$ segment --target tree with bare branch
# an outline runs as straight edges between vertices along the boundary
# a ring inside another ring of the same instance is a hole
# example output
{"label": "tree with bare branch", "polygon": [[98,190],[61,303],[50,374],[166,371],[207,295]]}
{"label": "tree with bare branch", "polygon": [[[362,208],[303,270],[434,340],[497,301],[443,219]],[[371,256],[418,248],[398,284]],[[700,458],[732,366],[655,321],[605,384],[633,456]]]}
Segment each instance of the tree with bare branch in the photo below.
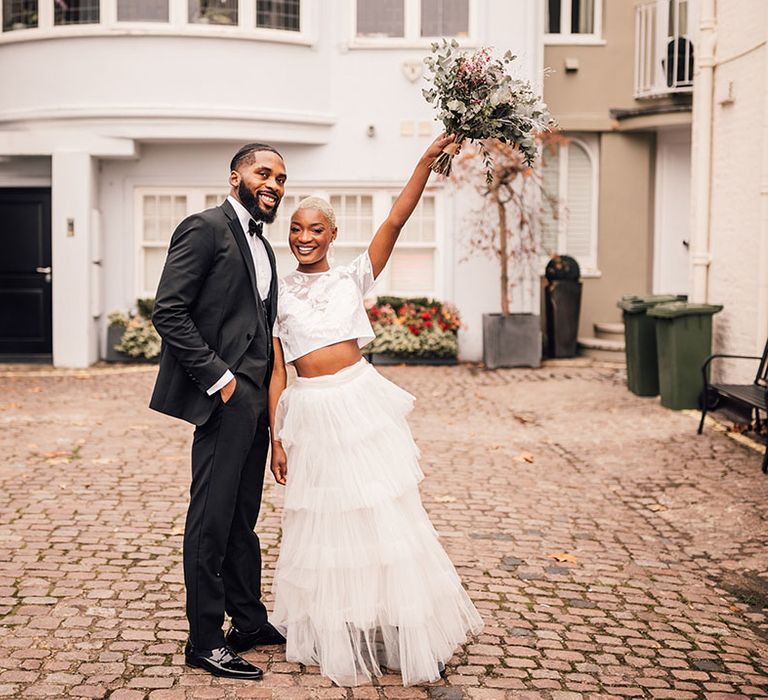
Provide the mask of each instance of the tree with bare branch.
{"label": "tree with bare branch", "polygon": [[[556,219],[558,211],[556,194],[549,192],[544,185],[540,165],[556,153],[557,147],[567,141],[558,131],[540,134],[542,156],[536,169],[528,164],[525,156],[517,147],[494,140],[483,142],[482,147],[460,154],[453,181],[457,187],[469,187],[481,197],[481,203],[470,212],[467,222],[470,232],[467,255],[482,254],[497,260],[500,268],[501,313],[504,317],[510,314],[512,288],[526,280],[533,280],[538,274],[539,255],[541,251],[540,234],[542,215],[549,210]],[[492,178],[486,179],[486,170],[489,160],[484,153],[490,154],[492,166]]]}

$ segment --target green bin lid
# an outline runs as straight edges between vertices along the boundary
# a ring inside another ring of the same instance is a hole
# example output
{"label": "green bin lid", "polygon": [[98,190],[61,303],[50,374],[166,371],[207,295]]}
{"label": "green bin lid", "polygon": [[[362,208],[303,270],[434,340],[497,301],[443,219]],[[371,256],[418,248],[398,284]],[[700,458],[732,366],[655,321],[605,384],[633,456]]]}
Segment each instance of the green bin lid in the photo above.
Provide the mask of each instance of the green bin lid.
{"label": "green bin lid", "polygon": [[629,314],[635,314],[642,313],[659,304],[678,301],[684,297],[676,295],[625,295],[617,302],[617,306],[625,312]]}
{"label": "green bin lid", "polygon": [[658,318],[675,318],[696,315],[712,315],[724,309],[722,305],[702,304],[691,303],[680,301],[660,304],[649,310],[647,315]]}

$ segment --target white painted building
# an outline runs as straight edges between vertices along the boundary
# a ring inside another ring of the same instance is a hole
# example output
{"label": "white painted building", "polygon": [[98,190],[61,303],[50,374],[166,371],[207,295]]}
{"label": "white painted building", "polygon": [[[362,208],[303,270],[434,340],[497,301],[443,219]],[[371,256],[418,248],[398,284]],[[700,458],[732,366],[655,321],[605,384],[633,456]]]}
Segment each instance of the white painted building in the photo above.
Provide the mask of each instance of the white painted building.
{"label": "white painted building", "polygon": [[[714,318],[714,347],[716,352],[749,355],[761,355],[768,335],[768,4],[763,0],[744,0],[725,2],[700,0],[700,26],[693,108],[691,284],[691,300],[725,305],[723,311]],[[716,374],[731,381],[752,381],[755,370],[755,362],[734,361],[717,365]]]}
{"label": "white painted building", "polygon": [[[103,356],[107,313],[131,308],[138,297],[153,296],[171,232],[181,217],[219,202],[227,192],[228,160],[241,143],[266,140],[285,156],[289,180],[282,216],[269,231],[283,275],[290,269],[285,216],[300,196],[323,191],[338,209],[340,229],[336,258],[341,263],[365,246],[426,145],[438,133],[431,108],[422,97],[422,61],[434,36],[455,35],[464,46],[490,45],[519,54],[520,75],[537,83],[542,73],[543,4],[537,0],[492,1],[465,0],[2,0],[0,47],[0,239],[8,257],[0,267],[0,354],[50,354],[57,366],[84,367]],[[463,221],[457,197],[436,175],[375,292],[433,296],[458,303],[467,327],[460,336],[465,360],[481,356],[481,313],[499,311],[498,274],[493,262],[476,259],[462,264]]]}

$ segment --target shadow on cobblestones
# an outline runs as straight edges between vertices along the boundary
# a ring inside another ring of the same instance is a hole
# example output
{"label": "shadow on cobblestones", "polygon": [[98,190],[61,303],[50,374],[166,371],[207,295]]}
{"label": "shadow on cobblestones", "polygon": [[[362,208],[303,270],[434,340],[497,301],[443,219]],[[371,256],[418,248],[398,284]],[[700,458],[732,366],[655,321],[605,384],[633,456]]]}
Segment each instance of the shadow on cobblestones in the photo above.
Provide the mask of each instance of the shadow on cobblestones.
{"label": "shadow on cobblestones", "polygon": [[[175,700],[183,698],[432,698],[436,700],[568,699],[583,697],[723,698],[768,696],[768,537],[768,480],[759,473],[759,456],[717,432],[697,437],[692,417],[662,409],[657,400],[637,398],[625,390],[622,370],[594,367],[565,367],[487,372],[471,366],[387,368],[384,373],[419,398],[411,421],[427,475],[422,490],[425,505],[487,626],[481,637],[469,641],[450,662],[448,680],[428,687],[401,688],[398,676],[383,676],[373,687],[338,689],[312,669],[287,662],[280,648],[251,652],[246,656],[266,670],[264,682],[251,684],[217,679],[183,667],[182,645],[185,639],[181,545],[189,476],[190,428],[145,409],[155,370],[25,373],[19,370],[3,374],[0,424],[0,697],[111,698],[118,700]],[[271,578],[280,538],[281,489],[269,482],[258,526],[264,548],[266,603],[271,606]]]}

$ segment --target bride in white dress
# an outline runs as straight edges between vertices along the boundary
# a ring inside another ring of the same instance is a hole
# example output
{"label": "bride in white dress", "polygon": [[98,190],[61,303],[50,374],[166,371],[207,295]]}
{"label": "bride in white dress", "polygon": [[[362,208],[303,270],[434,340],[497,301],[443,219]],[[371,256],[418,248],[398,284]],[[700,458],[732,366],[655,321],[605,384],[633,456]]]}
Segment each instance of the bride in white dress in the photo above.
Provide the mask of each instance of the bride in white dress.
{"label": "bride in white dress", "polygon": [[[275,366],[270,385],[270,413],[272,425],[272,472],[285,489],[282,542],[274,582],[275,608],[271,621],[287,637],[286,660],[320,667],[320,672],[341,686],[364,684],[388,669],[401,671],[404,686],[437,680],[457,647],[482,629],[482,620],[463,587],[421,503],[418,485],[423,476],[406,418],[415,398],[380,375],[361,355],[360,348],[375,338],[362,301],[387,262],[400,232],[419,200],[430,174],[429,166],[452,137],[440,137],[428,148],[367,250],[349,265],[331,268],[326,254],[337,233],[334,209],[324,200],[313,197],[303,200],[291,218],[289,244],[299,266],[281,281],[275,335]],[[287,389],[285,363],[293,363],[299,377]]]}

